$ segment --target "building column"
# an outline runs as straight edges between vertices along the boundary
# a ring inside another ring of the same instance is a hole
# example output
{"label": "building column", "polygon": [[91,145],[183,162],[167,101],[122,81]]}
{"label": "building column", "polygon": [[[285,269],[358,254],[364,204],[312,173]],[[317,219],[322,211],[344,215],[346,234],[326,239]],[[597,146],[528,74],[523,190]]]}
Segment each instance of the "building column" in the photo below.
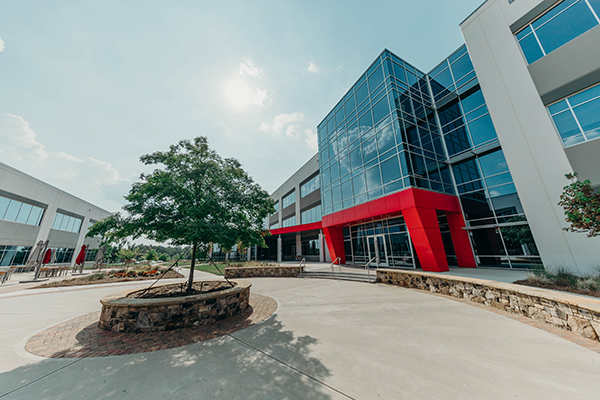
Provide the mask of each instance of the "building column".
{"label": "building column", "polygon": [[298,232],[296,234],[296,256],[300,257],[302,256],[301,239],[301,234],[302,233]]}
{"label": "building column", "polygon": [[247,252],[247,261],[251,261],[252,245],[250,245],[249,247],[248,245]]}
{"label": "building column", "polygon": [[254,245],[254,256],[256,258],[254,258],[256,262],[258,259],[258,249],[257,245]]}
{"label": "building column", "polygon": [[281,263],[282,261],[282,239],[280,235],[279,235],[277,239],[277,262]]}
{"label": "building column", "polygon": [[447,212],[446,214],[453,243],[457,259],[458,267],[476,268],[477,266],[467,231],[464,229],[465,223],[462,213],[451,213]]}
{"label": "building column", "polygon": [[438,221],[436,210],[431,208],[413,207],[401,210],[405,220],[423,271],[441,272],[449,270]]}
{"label": "building column", "polygon": [[343,235],[343,227],[323,227],[323,231],[325,236],[325,240],[330,254],[332,262],[336,260],[339,256],[340,260],[340,264],[346,264],[345,255]]}
{"label": "building column", "polygon": [[318,240],[319,242],[319,262],[323,263],[324,261],[325,263],[325,245],[323,241],[323,234],[321,229],[319,232]]}

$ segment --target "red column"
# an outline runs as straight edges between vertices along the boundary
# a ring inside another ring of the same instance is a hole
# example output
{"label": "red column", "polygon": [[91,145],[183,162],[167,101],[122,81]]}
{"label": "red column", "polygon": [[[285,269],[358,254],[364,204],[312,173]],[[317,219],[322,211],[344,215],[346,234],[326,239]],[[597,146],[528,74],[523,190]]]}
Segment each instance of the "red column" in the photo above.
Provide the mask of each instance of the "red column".
{"label": "red column", "polygon": [[477,266],[470,243],[467,231],[463,229],[465,226],[465,222],[462,213],[451,213],[447,212],[446,214],[453,243],[459,267],[476,268]]}
{"label": "red column", "polygon": [[406,223],[423,270],[426,271],[441,272],[449,270],[440,230],[436,212],[435,209],[419,207],[418,206],[401,210]]}
{"label": "red column", "polygon": [[327,245],[332,261],[336,260],[339,256],[341,260],[340,264],[346,264],[345,255],[343,235],[343,227],[323,227],[323,232],[325,236],[325,241]]}

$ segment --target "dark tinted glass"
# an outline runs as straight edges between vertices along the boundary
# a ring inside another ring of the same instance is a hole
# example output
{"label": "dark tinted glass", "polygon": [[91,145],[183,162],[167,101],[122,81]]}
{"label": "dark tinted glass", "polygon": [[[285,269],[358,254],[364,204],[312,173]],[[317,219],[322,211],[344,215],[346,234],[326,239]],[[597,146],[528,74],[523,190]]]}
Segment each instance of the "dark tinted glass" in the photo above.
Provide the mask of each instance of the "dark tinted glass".
{"label": "dark tinted glass", "polygon": [[390,112],[388,102],[386,97],[385,97],[373,106],[372,110],[373,114],[373,118],[376,124],[378,122],[387,116]]}
{"label": "dark tinted glass", "polygon": [[466,54],[463,56],[453,64],[451,66],[454,78],[457,81],[472,71],[473,67],[472,63],[468,54]]}
{"label": "dark tinted glass", "polygon": [[389,150],[395,146],[394,133],[391,125],[389,125],[384,128],[376,135],[380,155]]}
{"label": "dark tinted glass", "polygon": [[401,172],[398,158],[395,156],[381,163],[381,173],[382,171],[383,184],[386,184],[401,177]]}
{"label": "dark tinted glass", "polygon": [[363,134],[367,131],[373,127],[373,120],[370,109],[369,111],[368,109],[367,112],[361,116],[359,118],[360,133]]}
{"label": "dark tinted glass", "polygon": [[491,118],[488,114],[468,124],[472,139],[475,146],[489,141],[497,137],[495,129],[492,122]]}
{"label": "dark tinted glass", "polygon": [[484,176],[489,176],[508,171],[508,167],[502,149],[495,152],[488,154],[479,158],[479,162]]}
{"label": "dark tinted glass", "polygon": [[379,66],[373,73],[373,74],[369,76],[368,81],[370,91],[373,92],[377,89],[382,82],[383,82],[384,78],[381,66]]}
{"label": "dark tinted glass", "polygon": [[357,106],[361,104],[366,98],[367,100],[368,93],[368,89],[366,84],[364,84],[357,89],[356,90],[356,100]]}

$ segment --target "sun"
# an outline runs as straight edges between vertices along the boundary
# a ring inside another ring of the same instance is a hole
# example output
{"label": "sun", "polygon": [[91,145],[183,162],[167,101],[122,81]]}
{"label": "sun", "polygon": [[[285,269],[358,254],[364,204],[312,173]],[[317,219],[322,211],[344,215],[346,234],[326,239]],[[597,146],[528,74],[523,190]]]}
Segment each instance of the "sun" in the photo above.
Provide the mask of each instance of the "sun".
{"label": "sun", "polygon": [[242,107],[246,106],[251,103],[252,98],[252,94],[250,89],[247,84],[242,81],[238,80],[230,80],[225,87],[225,95],[229,102],[233,105],[237,107]]}

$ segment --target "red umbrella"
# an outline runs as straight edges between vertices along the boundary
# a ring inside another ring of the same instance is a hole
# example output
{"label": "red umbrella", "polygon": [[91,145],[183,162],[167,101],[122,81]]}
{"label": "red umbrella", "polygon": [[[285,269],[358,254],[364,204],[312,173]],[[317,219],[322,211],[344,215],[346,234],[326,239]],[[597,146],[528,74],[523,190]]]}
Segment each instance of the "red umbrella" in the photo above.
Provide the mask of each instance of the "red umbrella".
{"label": "red umbrella", "polygon": [[79,254],[76,259],[76,264],[81,264],[85,261],[86,253],[86,245],[83,245],[81,249]]}
{"label": "red umbrella", "polygon": [[46,264],[50,262],[51,258],[52,251],[49,247],[46,252],[44,256],[43,263],[44,264]]}

